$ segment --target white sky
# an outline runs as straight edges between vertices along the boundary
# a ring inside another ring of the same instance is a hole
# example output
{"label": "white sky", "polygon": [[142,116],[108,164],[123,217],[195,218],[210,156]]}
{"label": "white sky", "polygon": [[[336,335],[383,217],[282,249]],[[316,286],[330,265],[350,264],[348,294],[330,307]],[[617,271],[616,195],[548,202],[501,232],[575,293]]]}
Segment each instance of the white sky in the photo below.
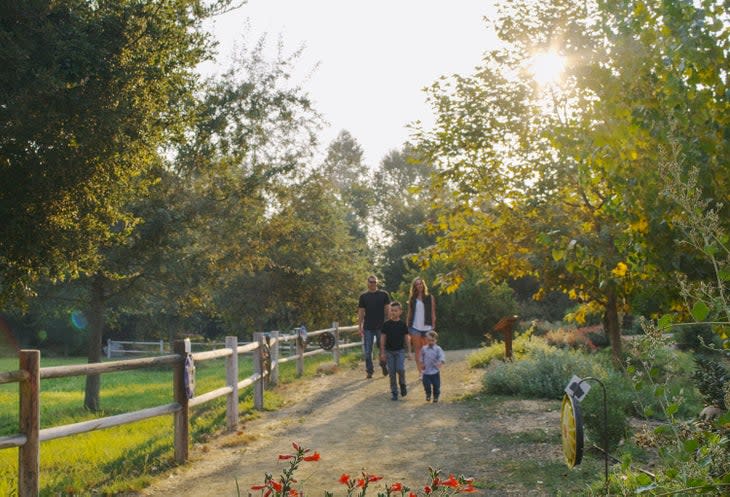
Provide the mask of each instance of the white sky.
{"label": "white sky", "polygon": [[[210,27],[220,43],[218,66],[202,66],[203,73],[213,73],[227,67],[235,46],[245,40],[252,44],[262,33],[267,33],[272,50],[281,36],[285,53],[291,53],[303,45],[305,49],[299,65],[301,70],[299,77],[318,110],[331,125],[320,136],[323,150],[342,129],[347,129],[364,149],[366,165],[376,166],[388,151],[399,148],[409,137],[407,124],[419,120],[428,125],[434,121],[422,90],[442,75],[470,74],[481,61],[481,55],[495,44],[495,36],[489,32],[483,17],[492,15],[493,0],[250,0],[242,8],[215,19]],[[318,68],[307,78],[317,63]]]}

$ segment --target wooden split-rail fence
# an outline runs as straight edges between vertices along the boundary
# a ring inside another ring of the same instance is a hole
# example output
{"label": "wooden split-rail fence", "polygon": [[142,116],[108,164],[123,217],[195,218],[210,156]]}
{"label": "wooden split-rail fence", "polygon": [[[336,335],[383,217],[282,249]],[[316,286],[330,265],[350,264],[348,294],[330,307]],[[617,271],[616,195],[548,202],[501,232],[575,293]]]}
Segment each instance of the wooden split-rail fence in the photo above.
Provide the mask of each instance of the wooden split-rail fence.
{"label": "wooden split-rail fence", "polygon": [[[362,342],[343,343],[340,334],[357,331],[357,326],[340,327],[334,322],[331,328],[309,332],[305,337],[301,329],[286,336],[275,331],[268,333],[255,333],[253,342],[240,346],[236,336],[226,337],[225,348],[202,352],[191,353],[189,340],[179,340],[174,343],[172,355],[95,363],[40,368],[40,350],[20,350],[19,355],[19,371],[0,372],[0,384],[18,382],[19,386],[19,433],[0,437],[0,449],[19,447],[18,482],[18,497],[37,497],[40,491],[40,443],[46,441],[135,422],[163,415],[172,415],[174,419],[174,457],[177,464],[188,460],[190,443],[189,420],[190,408],[224,396],[227,400],[226,413],[226,430],[231,431],[237,430],[238,418],[239,391],[252,385],[255,409],[263,409],[265,383],[277,384],[278,380],[278,365],[295,360],[297,377],[303,375],[305,357],[323,353],[332,353],[334,362],[338,365],[342,349],[361,346]],[[173,396],[172,403],[117,415],[70,424],[40,429],[40,402],[41,380],[66,377],[99,374],[168,365],[173,371],[172,388]],[[194,363],[225,357],[225,386],[201,394],[189,395],[191,374],[190,359]],[[252,375],[242,380],[238,378],[238,357],[242,354],[252,354],[254,371]],[[313,344],[312,338],[329,333],[331,349],[317,348],[308,351],[305,338]],[[279,357],[280,343],[294,342],[296,353],[288,357]]]}

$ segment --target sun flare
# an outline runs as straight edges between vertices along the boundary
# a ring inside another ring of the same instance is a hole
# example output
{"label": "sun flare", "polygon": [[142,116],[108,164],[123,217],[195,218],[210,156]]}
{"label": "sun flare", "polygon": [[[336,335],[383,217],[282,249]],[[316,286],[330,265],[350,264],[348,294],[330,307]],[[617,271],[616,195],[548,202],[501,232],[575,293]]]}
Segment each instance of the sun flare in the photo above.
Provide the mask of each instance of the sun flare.
{"label": "sun flare", "polygon": [[563,56],[551,51],[534,54],[528,61],[528,67],[530,72],[537,83],[543,87],[553,85],[559,82],[563,74],[567,59]]}

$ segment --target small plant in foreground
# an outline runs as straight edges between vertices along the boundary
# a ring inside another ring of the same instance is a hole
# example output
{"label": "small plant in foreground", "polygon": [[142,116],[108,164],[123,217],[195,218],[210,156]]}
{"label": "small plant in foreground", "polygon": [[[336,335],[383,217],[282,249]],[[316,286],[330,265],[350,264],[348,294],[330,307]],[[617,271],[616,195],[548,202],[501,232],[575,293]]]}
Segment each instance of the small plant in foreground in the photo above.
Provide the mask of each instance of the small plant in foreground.
{"label": "small plant in foreground", "polygon": [[[421,489],[414,491],[402,482],[396,482],[389,484],[384,484],[382,490],[377,490],[377,497],[390,497],[447,496],[463,493],[471,493],[477,490],[473,485],[473,479],[451,474],[445,479],[441,478],[441,471],[429,467],[429,482]],[[305,495],[303,490],[294,488],[295,483],[294,474],[302,462],[315,462],[320,460],[320,454],[316,451],[310,454],[311,449],[305,448],[297,443],[291,443],[296,453],[278,455],[278,461],[289,461],[289,466],[283,470],[280,476],[276,478],[270,473],[265,473],[264,483],[252,486],[251,490],[261,491],[261,497],[297,497]],[[347,497],[365,497],[372,483],[380,481],[383,477],[362,472],[359,477],[353,477],[348,474],[343,474],[338,478],[339,483],[345,486]],[[335,493],[325,490],[325,497],[332,497]],[[241,495],[237,482],[237,496]]]}

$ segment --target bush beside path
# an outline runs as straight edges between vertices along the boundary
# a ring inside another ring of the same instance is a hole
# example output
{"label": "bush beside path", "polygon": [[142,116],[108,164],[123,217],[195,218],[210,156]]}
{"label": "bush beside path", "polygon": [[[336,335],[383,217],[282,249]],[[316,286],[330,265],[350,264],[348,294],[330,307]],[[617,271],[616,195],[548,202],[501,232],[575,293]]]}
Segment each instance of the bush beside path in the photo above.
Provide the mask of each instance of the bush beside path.
{"label": "bush beside path", "polygon": [[219,436],[205,444],[193,446],[190,462],[164,475],[137,496],[173,497],[236,496],[236,480],[243,495],[248,495],[251,486],[262,483],[266,472],[278,475],[288,464],[276,459],[279,454],[292,453],[291,443],[295,441],[320,453],[320,462],[303,463],[296,476],[307,495],[323,495],[326,489],[343,496],[345,488],[337,481],[341,474],[359,475],[362,470],[385,477],[374,489],[398,481],[420,490],[427,481],[429,466],[475,478],[482,496],[527,495],[541,496],[556,495],[556,490],[574,488],[575,474],[570,475],[562,460],[559,426],[559,401],[490,399],[481,392],[484,370],[468,368],[465,359],[470,351],[446,351],[447,363],[442,374],[442,400],[437,404],[427,403],[412,360],[407,362],[408,396],[395,402],[390,399],[388,378],[378,375],[366,380],[362,365],[311,378],[304,378],[276,388],[286,400],[285,406],[242,425],[238,432]]}

